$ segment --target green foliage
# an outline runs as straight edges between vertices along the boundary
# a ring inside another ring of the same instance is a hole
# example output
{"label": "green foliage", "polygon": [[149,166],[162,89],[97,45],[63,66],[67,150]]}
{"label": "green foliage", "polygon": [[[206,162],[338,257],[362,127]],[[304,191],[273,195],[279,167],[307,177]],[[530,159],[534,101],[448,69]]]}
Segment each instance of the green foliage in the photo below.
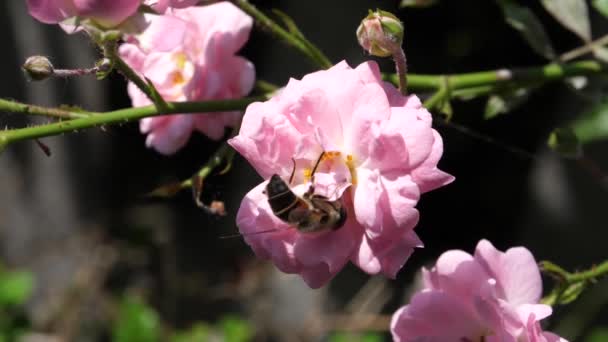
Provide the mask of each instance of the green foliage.
{"label": "green foliage", "polygon": [[233,316],[226,316],[217,324],[223,333],[224,338],[223,341],[228,342],[243,342],[251,340],[254,335],[254,330],[250,323],[237,317]]}
{"label": "green foliage", "polygon": [[497,4],[501,7],[504,16],[507,23],[520,33],[527,43],[531,46],[534,51],[548,59],[552,59],[556,56],[549,38],[545,30],[540,21],[536,16],[529,8],[522,6],[511,0],[497,0]]}
{"label": "green foliage", "polygon": [[600,327],[593,330],[585,340],[587,342],[603,342],[608,341],[608,327],[604,326],[605,327]]}
{"label": "green foliage", "polygon": [[602,140],[608,138],[608,102],[602,102],[597,105],[587,112],[582,115],[579,119],[573,122],[571,126],[581,143],[585,144],[593,141]]}
{"label": "green foliage", "polygon": [[198,323],[194,325],[187,331],[182,331],[175,334],[173,336],[170,340],[172,342],[180,342],[203,341],[207,341],[211,339],[212,333],[212,329],[207,325],[202,323]]}
{"label": "green foliage", "polygon": [[329,337],[329,342],[380,342],[384,341],[383,335],[376,333],[370,333],[372,332],[361,334],[357,334],[342,332],[336,332]]}
{"label": "green foliage", "polygon": [[121,301],[118,317],[113,328],[113,342],[151,342],[160,341],[160,337],[161,329],[159,317],[156,311],[145,304],[139,297],[133,296],[127,296]]}
{"label": "green foliage", "polygon": [[597,11],[603,15],[603,16],[608,17],[608,0],[592,0],[591,4]]}
{"label": "green foliage", "polygon": [[566,28],[578,36],[585,41],[591,41],[591,32],[589,16],[587,4],[585,0],[540,0],[546,10],[558,21]]}
{"label": "green foliage", "polygon": [[30,296],[32,292],[34,284],[33,276],[30,272],[20,271],[16,271],[12,272],[2,272],[0,275],[0,306],[16,306],[23,305]]}
{"label": "green foliage", "polygon": [[18,340],[19,336],[28,329],[29,323],[23,316],[23,306],[30,296],[34,287],[34,278],[32,273],[24,271],[8,271],[0,265],[0,342]]}

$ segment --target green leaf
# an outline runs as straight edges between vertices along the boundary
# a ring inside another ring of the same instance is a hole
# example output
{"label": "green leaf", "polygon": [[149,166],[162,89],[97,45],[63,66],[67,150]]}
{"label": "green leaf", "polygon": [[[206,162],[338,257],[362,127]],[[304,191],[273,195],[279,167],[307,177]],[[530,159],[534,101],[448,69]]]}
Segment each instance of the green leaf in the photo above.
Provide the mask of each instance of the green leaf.
{"label": "green leaf", "polygon": [[488,120],[493,118],[501,114],[507,113],[515,109],[523,104],[529,97],[531,93],[531,89],[524,88],[520,88],[513,91],[503,94],[496,94],[489,96],[485,109],[484,114],[484,119]]}
{"label": "green leaf", "polygon": [[16,306],[24,304],[31,294],[34,286],[34,279],[32,273],[21,271],[16,271],[14,272],[5,273],[0,276],[0,305]]}
{"label": "green leaf", "polygon": [[608,17],[608,0],[592,0],[592,5],[597,11],[603,15],[603,16]]}
{"label": "green leaf", "polygon": [[118,318],[114,325],[113,334],[113,342],[153,342],[160,341],[160,323],[158,313],[152,308],[148,306],[139,298],[135,296],[128,296],[123,299],[120,306]]}
{"label": "green leaf", "polygon": [[170,340],[172,342],[184,342],[203,341],[207,341],[211,340],[212,333],[211,328],[207,325],[203,323],[198,323],[193,326],[187,331],[180,332],[175,334]]}
{"label": "green leaf", "polygon": [[408,7],[421,8],[430,7],[437,4],[440,1],[436,0],[402,0],[399,6],[400,8]]}
{"label": "green leaf", "polygon": [[582,147],[580,142],[577,136],[572,128],[567,127],[565,128],[558,128],[553,131],[550,135],[548,141],[548,146],[557,152],[561,155],[567,158],[579,158],[582,154]]}
{"label": "green leaf", "polygon": [[608,327],[604,326],[603,327],[599,327],[594,329],[585,340],[587,342],[603,342],[608,341]]}
{"label": "green leaf", "polygon": [[566,28],[574,33],[585,41],[591,41],[591,32],[589,16],[587,4],[585,0],[541,0],[544,7],[550,14]]}
{"label": "green leaf", "polygon": [[540,21],[536,16],[529,8],[522,6],[511,0],[497,0],[497,4],[501,7],[504,16],[507,23],[520,33],[527,43],[531,46],[534,51],[548,59],[554,59],[556,55],[554,51],[549,38]]}
{"label": "green leaf", "polygon": [[224,342],[243,342],[248,341],[252,339],[254,334],[254,330],[250,323],[237,317],[231,316],[226,316],[218,323],[224,335]]}
{"label": "green leaf", "polygon": [[600,103],[584,114],[570,125],[574,131],[579,140],[584,144],[594,141],[606,139],[608,138],[608,102],[605,101]]}

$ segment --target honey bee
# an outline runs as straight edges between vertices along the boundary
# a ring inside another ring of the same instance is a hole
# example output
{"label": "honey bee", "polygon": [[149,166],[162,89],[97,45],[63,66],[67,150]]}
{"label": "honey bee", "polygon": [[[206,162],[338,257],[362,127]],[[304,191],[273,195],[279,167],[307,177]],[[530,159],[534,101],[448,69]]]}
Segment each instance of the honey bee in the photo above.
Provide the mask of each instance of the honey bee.
{"label": "honey bee", "polygon": [[[296,195],[289,187],[289,185],[277,174],[273,174],[266,187],[265,192],[268,197],[268,202],[275,216],[287,223],[293,226],[301,232],[308,233],[326,231],[333,231],[340,228],[344,225],[347,218],[347,213],[345,207],[340,199],[332,201],[326,197],[314,193],[314,174],[325,153],[323,151],[314,166],[311,173],[311,185],[301,197]],[[294,167],[291,174],[289,184],[293,179],[295,168],[295,160]]]}

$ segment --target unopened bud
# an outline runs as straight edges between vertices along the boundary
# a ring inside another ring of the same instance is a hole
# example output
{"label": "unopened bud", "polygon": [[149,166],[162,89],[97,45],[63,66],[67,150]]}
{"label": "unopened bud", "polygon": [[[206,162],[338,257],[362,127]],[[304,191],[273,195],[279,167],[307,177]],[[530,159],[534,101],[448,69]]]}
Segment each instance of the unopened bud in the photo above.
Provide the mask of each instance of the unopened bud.
{"label": "unopened bud", "polygon": [[357,36],[359,43],[366,51],[372,55],[380,57],[387,57],[393,55],[397,49],[401,49],[404,33],[403,23],[392,13],[380,10],[372,11],[370,10],[367,16],[361,23],[357,30]]}
{"label": "unopened bud", "polygon": [[43,56],[32,56],[27,58],[25,62],[22,67],[26,75],[30,80],[35,81],[40,81],[48,78],[54,75],[54,68],[49,59]]}

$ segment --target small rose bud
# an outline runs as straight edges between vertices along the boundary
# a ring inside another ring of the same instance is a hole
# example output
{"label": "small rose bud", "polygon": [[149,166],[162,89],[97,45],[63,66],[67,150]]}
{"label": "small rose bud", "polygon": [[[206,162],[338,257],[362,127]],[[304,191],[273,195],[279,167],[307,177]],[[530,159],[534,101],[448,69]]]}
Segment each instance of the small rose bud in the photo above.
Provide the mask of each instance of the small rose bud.
{"label": "small rose bud", "polygon": [[387,57],[393,55],[397,49],[401,49],[404,33],[403,23],[393,14],[382,10],[377,10],[373,12],[370,10],[367,16],[361,23],[357,30],[357,36],[359,43],[366,51],[372,55],[380,57]]}
{"label": "small rose bud", "polygon": [[22,67],[26,75],[30,80],[35,81],[39,81],[44,80],[54,75],[54,68],[49,59],[43,56],[32,56],[27,58],[25,62]]}

